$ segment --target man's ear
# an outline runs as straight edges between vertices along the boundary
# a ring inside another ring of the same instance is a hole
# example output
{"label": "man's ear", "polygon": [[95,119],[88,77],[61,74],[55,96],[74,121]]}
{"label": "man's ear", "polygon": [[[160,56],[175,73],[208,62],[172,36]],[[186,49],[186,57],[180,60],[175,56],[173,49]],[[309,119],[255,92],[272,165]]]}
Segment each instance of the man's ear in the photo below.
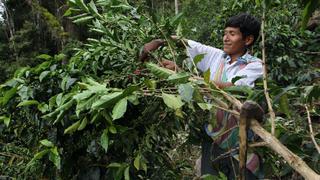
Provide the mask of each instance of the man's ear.
{"label": "man's ear", "polygon": [[246,37],[245,40],[245,44],[246,46],[250,46],[253,42],[254,40],[254,36],[252,35],[250,35]]}

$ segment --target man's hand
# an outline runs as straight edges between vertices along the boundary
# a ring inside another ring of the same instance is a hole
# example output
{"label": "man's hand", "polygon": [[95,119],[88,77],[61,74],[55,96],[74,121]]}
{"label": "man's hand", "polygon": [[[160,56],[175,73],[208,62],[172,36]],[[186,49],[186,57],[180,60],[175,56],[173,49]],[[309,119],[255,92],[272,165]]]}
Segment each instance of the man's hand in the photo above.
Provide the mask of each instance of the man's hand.
{"label": "man's hand", "polygon": [[223,89],[227,87],[234,86],[234,84],[230,82],[225,82],[217,81],[213,81],[213,83],[217,85],[220,89]]}
{"label": "man's hand", "polygon": [[162,60],[161,63],[162,67],[175,71],[175,70],[179,70],[180,69],[173,61],[167,60]]}
{"label": "man's hand", "polygon": [[150,42],[145,44],[139,55],[139,60],[141,61],[145,61],[148,57],[149,53],[157,49],[164,44],[164,41],[160,39],[155,39]]}

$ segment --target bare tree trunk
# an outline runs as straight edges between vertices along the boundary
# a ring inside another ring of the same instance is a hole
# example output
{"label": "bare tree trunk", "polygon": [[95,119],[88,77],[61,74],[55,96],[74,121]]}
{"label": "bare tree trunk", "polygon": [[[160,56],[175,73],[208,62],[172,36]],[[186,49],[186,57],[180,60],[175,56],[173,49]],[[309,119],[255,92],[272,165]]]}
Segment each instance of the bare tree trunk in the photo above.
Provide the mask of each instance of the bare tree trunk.
{"label": "bare tree trunk", "polygon": [[5,16],[6,18],[5,17],[5,22],[7,26],[7,28],[9,32],[8,39],[10,44],[10,42],[12,43],[14,58],[15,56],[15,60],[18,60],[17,53],[14,40],[13,39],[15,32],[14,23],[11,15],[8,9],[4,0],[1,0],[1,1],[3,5]]}
{"label": "bare tree trunk", "polygon": [[177,15],[179,13],[178,4],[178,0],[175,0],[175,14]]}

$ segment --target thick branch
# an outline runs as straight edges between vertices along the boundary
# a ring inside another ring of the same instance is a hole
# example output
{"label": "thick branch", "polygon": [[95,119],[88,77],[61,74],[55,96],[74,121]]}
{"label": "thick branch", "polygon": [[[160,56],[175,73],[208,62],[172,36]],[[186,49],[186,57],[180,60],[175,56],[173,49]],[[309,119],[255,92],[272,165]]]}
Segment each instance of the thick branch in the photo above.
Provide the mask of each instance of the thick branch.
{"label": "thick branch", "polygon": [[[250,127],[253,131],[256,134],[267,143],[266,146],[270,148],[279,155],[284,158],[285,161],[296,171],[306,179],[311,180],[318,180],[320,179],[320,175],[319,175],[308,166],[300,157],[296,155],[292,152],[285,146],[275,137],[267,131],[260,125],[258,121],[261,121],[261,116],[258,116],[258,114],[254,115],[253,113],[251,122]],[[232,103],[237,105],[237,101],[234,102],[230,101]]]}
{"label": "thick branch", "polygon": [[298,156],[293,153],[285,146],[275,137],[268,132],[261,126],[257,120],[252,120],[251,123],[250,127],[254,132],[256,134],[266,142],[267,142],[267,146],[270,148],[282,157],[283,157],[288,164],[296,171],[306,179],[309,180],[318,180],[320,179],[320,175],[319,175],[314,171]]}
{"label": "thick branch", "polygon": [[245,180],[246,165],[247,155],[247,121],[248,112],[244,109],[242,108],[240,113],[239,132],[239,179],[241,180]]}

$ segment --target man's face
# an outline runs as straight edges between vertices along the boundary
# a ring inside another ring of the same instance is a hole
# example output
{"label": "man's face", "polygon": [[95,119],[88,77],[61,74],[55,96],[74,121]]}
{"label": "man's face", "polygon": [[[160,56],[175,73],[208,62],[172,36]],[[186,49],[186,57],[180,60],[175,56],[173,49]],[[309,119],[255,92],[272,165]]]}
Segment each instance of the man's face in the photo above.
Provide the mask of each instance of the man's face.
{"label": "man's face", "polygon": [[224,46],[223,47],[224,52],[229,55],[231,56],[235,55],[239,55],[240,56],[245,52],[246,42],[245,38],[243,38],[242,33],[241,33],[239,28],[230,27],[226,27],[224,31],[223,42]]}

